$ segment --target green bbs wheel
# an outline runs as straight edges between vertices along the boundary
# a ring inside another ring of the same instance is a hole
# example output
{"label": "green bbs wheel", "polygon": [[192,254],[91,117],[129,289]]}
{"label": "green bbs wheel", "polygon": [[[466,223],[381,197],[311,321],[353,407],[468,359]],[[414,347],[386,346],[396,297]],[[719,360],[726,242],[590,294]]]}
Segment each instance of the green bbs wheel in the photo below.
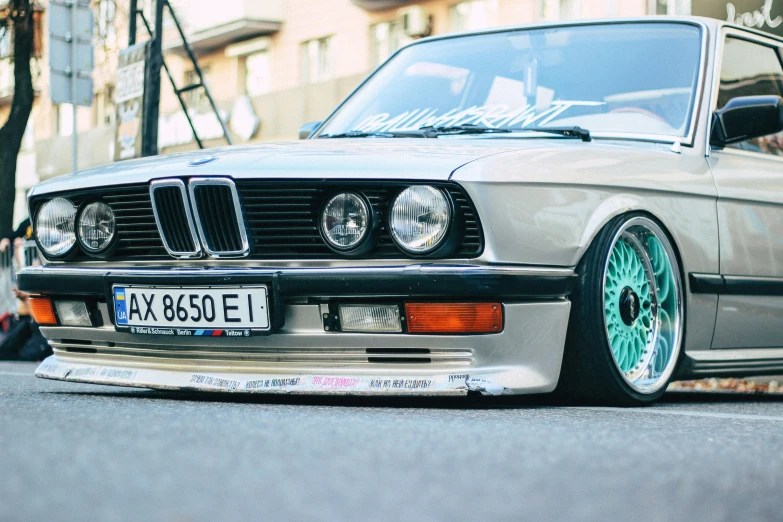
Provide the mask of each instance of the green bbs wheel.
{"label": "green bbs wheel", "polygon": [[558,390],[573,398],[608,404],[641,404],[653,402],[663,393],[674,371],[680,355],[684,325],[682,281],[677,257],[667,235],[655,221],[643,215],[631,215],[618,217],[608,224],[596,238],[578,267],[579,282],[571,297],[572,307],[562,373]]}

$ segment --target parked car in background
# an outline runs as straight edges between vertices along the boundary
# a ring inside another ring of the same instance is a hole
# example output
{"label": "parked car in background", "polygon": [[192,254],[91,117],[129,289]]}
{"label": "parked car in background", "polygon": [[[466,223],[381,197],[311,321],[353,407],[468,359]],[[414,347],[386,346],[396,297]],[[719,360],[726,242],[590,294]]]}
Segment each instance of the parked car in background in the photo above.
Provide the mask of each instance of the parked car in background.
{"label": "parked car in background", "polygon": [[36,370],[39,378],[162,389],[291,393],[380,394],[519,394],[557,391],[596,403],[641,404],[657,400],[673,376],[749,375],[783,371],[783,200],[781,131],[783,127],[783,40],[707,18],[649,18],[531,26],[424,39],[397,51],[324,121],[302,128],[303,141],[216,149],[112,164],[43,182],[32,190],[29,201],[37,243],[47,262],[19,274],[19,288],[34,295],[30,304],[55,353]]}

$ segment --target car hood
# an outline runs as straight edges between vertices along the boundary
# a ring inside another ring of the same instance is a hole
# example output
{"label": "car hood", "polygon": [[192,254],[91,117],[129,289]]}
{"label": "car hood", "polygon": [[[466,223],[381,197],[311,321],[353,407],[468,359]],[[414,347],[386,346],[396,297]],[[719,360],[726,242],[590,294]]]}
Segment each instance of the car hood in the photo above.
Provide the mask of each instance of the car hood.
{"label": "car hood", "polygon": [[[36,186],[31,195],[104,186],[143,183],[156,179],[178,176],[229,176],[235,179],[251,178],[260,179],[353,179],[447,180],[456,169],[475,160],[528,145],[527,140],[501,143],[490,139],[443,139],[439,140],[378,138],[374,139],[333,139],[309,140],[229,147],[152,157],[114,163],[50,179]],[[191,161],[211,158],[216,159],[198,166],[189,166]]]}

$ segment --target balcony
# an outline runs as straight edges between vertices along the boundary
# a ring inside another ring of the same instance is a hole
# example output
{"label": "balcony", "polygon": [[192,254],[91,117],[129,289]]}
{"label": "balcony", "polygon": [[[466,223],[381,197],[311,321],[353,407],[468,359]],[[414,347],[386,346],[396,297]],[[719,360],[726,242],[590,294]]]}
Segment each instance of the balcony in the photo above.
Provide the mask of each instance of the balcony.
{"label": "balcony", "polygon": [[379,11],[398,8],[414,2],[412,0],[350,0],[353,4],[367,11]]}
{"label": "balcony", "polygon": [[[182,24],[191,47],[196,53],[206,53],[223,47],[231,43],[278,32],[282,24],[284,12],[284,0],[222,0],[218,2],[211,0],[181,0],[173,4],[175,11]],[[165,51],[184,55],[184,47],[178,36],[165,43]],[[164,32],[173,37],[177,32],[172,28]]]}

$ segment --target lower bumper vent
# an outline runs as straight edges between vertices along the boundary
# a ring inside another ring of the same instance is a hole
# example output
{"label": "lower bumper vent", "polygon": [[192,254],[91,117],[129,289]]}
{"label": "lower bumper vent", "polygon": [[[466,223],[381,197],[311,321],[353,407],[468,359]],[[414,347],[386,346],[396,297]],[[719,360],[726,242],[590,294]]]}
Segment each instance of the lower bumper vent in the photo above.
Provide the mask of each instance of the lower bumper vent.
{"label": "lower bumper vent", "polygon": [[430,354],[430,350],[423,348],[369,348],[365,350],[368,355],[368,362],[373,363],[413,364],[424,364],[433,362],[430,357],[418,357],[419,354],[425,355]]}

